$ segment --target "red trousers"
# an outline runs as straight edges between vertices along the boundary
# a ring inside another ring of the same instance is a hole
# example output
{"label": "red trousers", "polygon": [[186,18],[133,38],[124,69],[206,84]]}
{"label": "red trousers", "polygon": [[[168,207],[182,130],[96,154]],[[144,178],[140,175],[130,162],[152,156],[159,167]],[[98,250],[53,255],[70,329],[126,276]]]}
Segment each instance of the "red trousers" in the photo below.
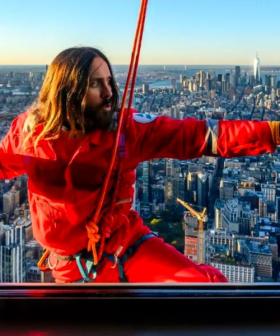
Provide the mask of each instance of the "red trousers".
{"label": "red trousers", "polygon": [[[157,237],[153,237],[143,242],[137,249],[135,253],[124,262],[124,271],[127,281],[132,283],[147,282],[227,282],[227,280],[220,271],[211,266],[205,265],[198,265],[192,262],[172,246],[166,243],[161,239]],[[58,283],[67,282],[76,282],[81,280],[81,276],[75,261],[51,260],[51,264],[57,263],[53,271],[53,275]],[[120,282],[120,276],[118,266],[114,267],[114,263],[105,256],[98,267],[96,279],[92,282],[105,283],[115,283]]]}

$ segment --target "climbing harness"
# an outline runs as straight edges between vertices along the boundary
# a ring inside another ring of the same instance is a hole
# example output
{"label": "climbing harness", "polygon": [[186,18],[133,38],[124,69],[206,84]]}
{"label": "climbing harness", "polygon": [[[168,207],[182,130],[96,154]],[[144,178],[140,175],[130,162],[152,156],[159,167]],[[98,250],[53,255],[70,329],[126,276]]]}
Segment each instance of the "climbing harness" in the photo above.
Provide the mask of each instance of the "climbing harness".
{"label": "climbing harness", "polygon": [[[113,269],[118,267],[119,276],[120,282],[128,282],[124,270],[124,265],[127,260],[135,253],[142,243],[149,239],[159,236],[155,233],[152,232],[142,236],[140,239],[139,239],[131,246],[127,249],[123,256],[119,257],[120,254],[123,249],[123,246],[120,246],[114,254],[108,254],[104,253],[102,258],[107,258],[114,264],[110,267]],[[88,256],[83,258],[86,264],[86,268],[82,266],[81,259],[76,260],[80,273],[82,277],[81,281],[86,282],[91,282],[95,279],[97,275],[97,271],[93,264],[92,255],[88,255]],[[90,273],[94,270],[94,277],[90,277]]]}
{"label": "climbing harness", "polygon": [[[45,259],[48,267],[50,270],[54,269],[57,265],[59,260],[70,261],[75,261],[81,276],[81,279],[75,282],[83,282],[85,283],[90,282],[94,282],[97,276],[98,267],[94,265],[92,254],[85,249],[78,253],[71,255],[65,256],[54,253],[49,253],[48,257]],[[127,280],[124,269],[124,265],[127,260],[135,253],[142,243],[151,238],[158,237],[157,233],[152,232],[142,236],[141,238],[134,242],[134,244],[128,248],[124,254],[120,258],[120,255],[123,249],[123,246],[119,246],[119,247],[114,254],[110,254],[104,253],[102,257],[101,262],[105,258],[109,259],[112,263],[111,269],[118,267],[119,277],[120,282],[127,282]],[[55,263],[51,265],[50,258],[50,254],[54,255],[56,259]]]}

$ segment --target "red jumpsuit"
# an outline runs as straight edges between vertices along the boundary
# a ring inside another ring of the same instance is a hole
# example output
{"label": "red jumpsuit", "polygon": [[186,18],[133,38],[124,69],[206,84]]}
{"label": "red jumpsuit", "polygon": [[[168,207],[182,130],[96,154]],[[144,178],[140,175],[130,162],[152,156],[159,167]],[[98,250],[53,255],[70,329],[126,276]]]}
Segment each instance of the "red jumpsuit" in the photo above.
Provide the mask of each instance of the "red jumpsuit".
{"label": "red jumpsuit", "polygon": [[[75,261],[57,257],[72,255],[85,248],[88,240],[85,223],[96,206],[100,190],[110,162],[112,145],[115,138],[114,131],[94,131],[78,139],[71,139],[66,131],[62,131],[57,139],[39,141],[36,152],[33,146],[34,139],[42,129],[42,125],[38,125],[34,134],[23,148],[23,124],[27,113],[23,113],[14,120],[7,135],[2,139],[0,150],[0,178],[11,178],[24,173],[28,173],[28,193],[34,237],[44,247],[51,251],[50,264],[54,267],[52,272],[57,282],[69,282],[78,281],[82,278]],[[276,146],[273,140],[268,122],[198,120],[191,118],[176,120],[163,116],[155,118],[149,115],[135,114],[129,120],[124,136],[124,145],[125,151],[116,203],[109,214],[107,205],[112,196],[113,188],[109,190],[99,226],[101,236],[105,237],[104,254],[113,254],[123,245],[120,257],[135,241],[151,231],[131,207],[134,190],[135,176],[135,169],[140,162],[156,158],[192,159],[205,155],[220,155],[226,157],[253,155],[274,151]],[[143,242],[132,256],[128,258],[124,265],[125,276],[129,282],[226,282],[225,277],[215,268],[205,265],[196,265],[160,238],[155,237]],[[112,268],[113,264],[111,260],[105,257],[99,262],[96,282],[119,282],[118,267]],[[112,185],[116,176],[116,168],[113,172]]]}

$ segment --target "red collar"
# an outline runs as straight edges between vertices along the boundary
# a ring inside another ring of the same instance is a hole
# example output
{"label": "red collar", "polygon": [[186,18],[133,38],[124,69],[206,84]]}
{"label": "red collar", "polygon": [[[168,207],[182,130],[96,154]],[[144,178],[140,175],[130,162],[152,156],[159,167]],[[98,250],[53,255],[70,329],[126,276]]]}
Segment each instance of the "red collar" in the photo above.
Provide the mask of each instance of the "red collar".
{"label": "red collar", "polygon": [[101,143],[102,135],[103,131],[99,130],[96,130],[92,132],[87,135],[89,140],[89,143],[95,145],[99,145]]}

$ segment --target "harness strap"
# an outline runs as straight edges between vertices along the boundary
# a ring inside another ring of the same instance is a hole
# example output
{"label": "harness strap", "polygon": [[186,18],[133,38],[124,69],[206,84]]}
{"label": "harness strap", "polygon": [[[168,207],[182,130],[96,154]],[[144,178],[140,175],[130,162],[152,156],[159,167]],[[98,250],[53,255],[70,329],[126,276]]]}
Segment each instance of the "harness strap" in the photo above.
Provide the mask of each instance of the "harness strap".
{"label": "harness strap", "polygon": [[132,246],[128,248],[126,252],[120,259],[124,262],[131,256],[132,256],[143,242],[149,239],[154,237],[158,237],[158,234],[151,232],[151,233],[144,235],[135,242]]}
{"label": "harness strap", "polygon": [[[97,276],[97,270],[94,264],[91,253],[89,253],[85,250],[82,251],[73,255],[69,256],[61,256],[56,254],[57,259],[64,260],[75,260],[80,273],[82,278],[80,282],[92,282]],[[128,259],[130,257],[134,254],[143,242],[151,238],[159,236],[153,232],[152,232],[144,235],[140,238],[131,246],[127,250],[122,257],[118,257],[117,251],[115,254],[108,254],[104,253],[103,256],[109,259],[115,265],[111,268],[118,266],[119,277],[121,282],[128,282],[128,281],[125,275],[124,268],[124,264]],[[50,253],[44,256],[46,260]],[[53,266],[48,269],[52,269],[56,266]],[[82,259],[85,264],[83,265]]]}
{"label": "harness strap", "polygon": [[108,258],[110,260],[115,264],[117,263],[119,273],[119,277],[121,282],[128,282],[128,281],[125,275],[124,268],[124,264],[128,259],[130,257],[134,254],[143,242],[149,239],[154,237],[158,237],[158,234],[152,232],[145,235],[144,235],[140,238],[130,247],[127,250],[122,257],[118,258],[115,254],[113,255],[104,254],[104,256]]}
{"label": "harness strap", "polygon": [[[86,282],[90,282],[96,278],[97,274],[96,269],[94,266],[94,261],[88,258],[83,257],[83,253],[81,252],[76,254],[72,257],[74,257],[79,270],[83,280],[81,281]],[[81,259],[84,259],[85,261],[85,266],[83,266]],[[89,276],[91,272],[93,276],[91,279]]]}

